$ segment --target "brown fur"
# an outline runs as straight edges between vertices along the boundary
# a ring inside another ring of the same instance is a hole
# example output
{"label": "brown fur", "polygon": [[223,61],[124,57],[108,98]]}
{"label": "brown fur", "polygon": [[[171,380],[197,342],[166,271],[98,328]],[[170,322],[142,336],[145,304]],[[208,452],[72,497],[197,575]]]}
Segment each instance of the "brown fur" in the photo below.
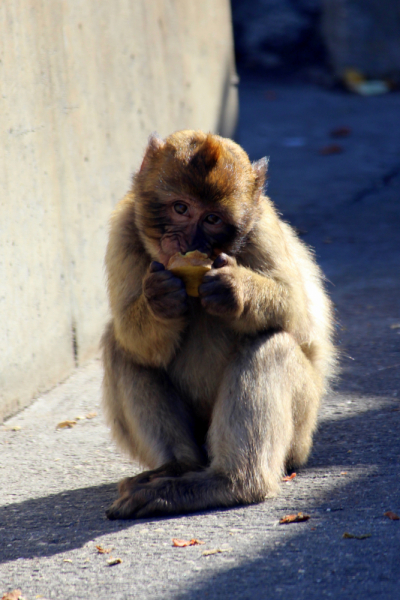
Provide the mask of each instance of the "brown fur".
{"label": "brown fur", "polygon": [[[232,141],[197,131],[182,131],[162,141],[153,135],[131,192],[119,203],[112,217],[106,262],[112,319],[103,337],[104,385],[104,406],[115,440],[133,457],[152,470],[121,482],[119,499],[108,509],[109,518],[137,518],[260,501],[276,493],[284,467],[304,464],[309,456],[319,403],[335,368],[335,352],[331,341],[332,327],[331,305],[323,289],[321,273],[308,249],[279,218],[270,200],[262,195],[267,161],[251,164],[245,152]],[[188,299],[182,284],[159,264],[166,260],[162,244],[179,243],[187,249],[198,240],[172,223],[167,208],[176,200],[186,202],[195,215],[216,211],[224,218],[216,236],[210,226],[201,239],[216,263],[199,288],[200,299]]]}

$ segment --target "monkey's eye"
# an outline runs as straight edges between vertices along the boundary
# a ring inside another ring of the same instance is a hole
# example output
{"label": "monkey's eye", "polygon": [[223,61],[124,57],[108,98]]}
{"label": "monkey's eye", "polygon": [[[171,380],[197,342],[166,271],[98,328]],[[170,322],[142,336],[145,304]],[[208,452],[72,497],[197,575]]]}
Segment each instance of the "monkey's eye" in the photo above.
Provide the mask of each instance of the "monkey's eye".
{"label": "monkey's eye", "polygon": [[182,215],[186,213],[188,209],[187,205],[178,202],[174,204],[174,208],[175,212]]}
{"label": "monkey's eye", "polygon": [[212,214],[210,214],[205,218],[205,222],[212,225],[218,225],[222,222],[221,218],[216,215]]}

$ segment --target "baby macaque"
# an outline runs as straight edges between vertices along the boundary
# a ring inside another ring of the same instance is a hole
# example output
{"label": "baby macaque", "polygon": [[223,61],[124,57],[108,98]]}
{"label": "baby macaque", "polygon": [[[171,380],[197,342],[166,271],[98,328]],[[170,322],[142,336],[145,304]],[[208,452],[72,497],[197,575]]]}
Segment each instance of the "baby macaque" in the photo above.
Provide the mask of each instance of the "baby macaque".
{"label": "baby macaque", "polygon": [[[266,159],[251,164],[246,153],[233,141],[199,131],[178,131],[164,140],[151,135],[139,173],[134,176],[132,189],[114,210],[106,258],[109,297],[112,317],[102,339],[104,370],[104,408],[115,439],[121,447],[150,470],[120,482],[119,497],[106,512],[109,519],[150,517],[258,502],[276,494],[284,470],[304,464],[310,452],[319,403],[335,370],[331,305],[323,288],[322,275],[310,251],[297,237],[289,225],[280,220],[271,201],[263,193],[267,167]],[[197,279],[179,271],[193,253],[203,271]]]}

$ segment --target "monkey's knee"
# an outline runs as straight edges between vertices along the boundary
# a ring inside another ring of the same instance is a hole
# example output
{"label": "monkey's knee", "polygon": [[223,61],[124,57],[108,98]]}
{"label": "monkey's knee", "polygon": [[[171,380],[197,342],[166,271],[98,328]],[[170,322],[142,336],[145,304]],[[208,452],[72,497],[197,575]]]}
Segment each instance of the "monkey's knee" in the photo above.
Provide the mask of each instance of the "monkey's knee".
{"label": "monkey's knee", "polygon": [[310,451],[315,423],[318,400],[307,363],[294,339],[289,334],[279,332],[261,335],[255,340],[250,338],[235,360],[228,368],[221,386],[210,429],[209,438],[213,459],[212,466],[225,473],[233,473],[243,491],[245,501],[259,501],[261,496],[274,496],[279,488],[279,483],[289,457],[295,464],[304,463]]}

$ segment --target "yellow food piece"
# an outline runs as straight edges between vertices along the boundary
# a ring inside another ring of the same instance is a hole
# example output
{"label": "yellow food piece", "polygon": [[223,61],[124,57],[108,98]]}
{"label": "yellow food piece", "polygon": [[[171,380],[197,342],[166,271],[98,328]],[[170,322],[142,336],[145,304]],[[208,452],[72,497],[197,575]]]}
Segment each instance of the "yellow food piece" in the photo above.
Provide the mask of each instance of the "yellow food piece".
{"label": "yellow food piece", "polygon": [[167,268],[178,277],[182,279],[185,284],[186,291],[189,296],[195,297],[199,297],[198,288],[202,281],[204,274],[211,269],[212,261],[205,254],[195,250],[183,255],[181,253],[177,253],[171,257],[168,263]]}

